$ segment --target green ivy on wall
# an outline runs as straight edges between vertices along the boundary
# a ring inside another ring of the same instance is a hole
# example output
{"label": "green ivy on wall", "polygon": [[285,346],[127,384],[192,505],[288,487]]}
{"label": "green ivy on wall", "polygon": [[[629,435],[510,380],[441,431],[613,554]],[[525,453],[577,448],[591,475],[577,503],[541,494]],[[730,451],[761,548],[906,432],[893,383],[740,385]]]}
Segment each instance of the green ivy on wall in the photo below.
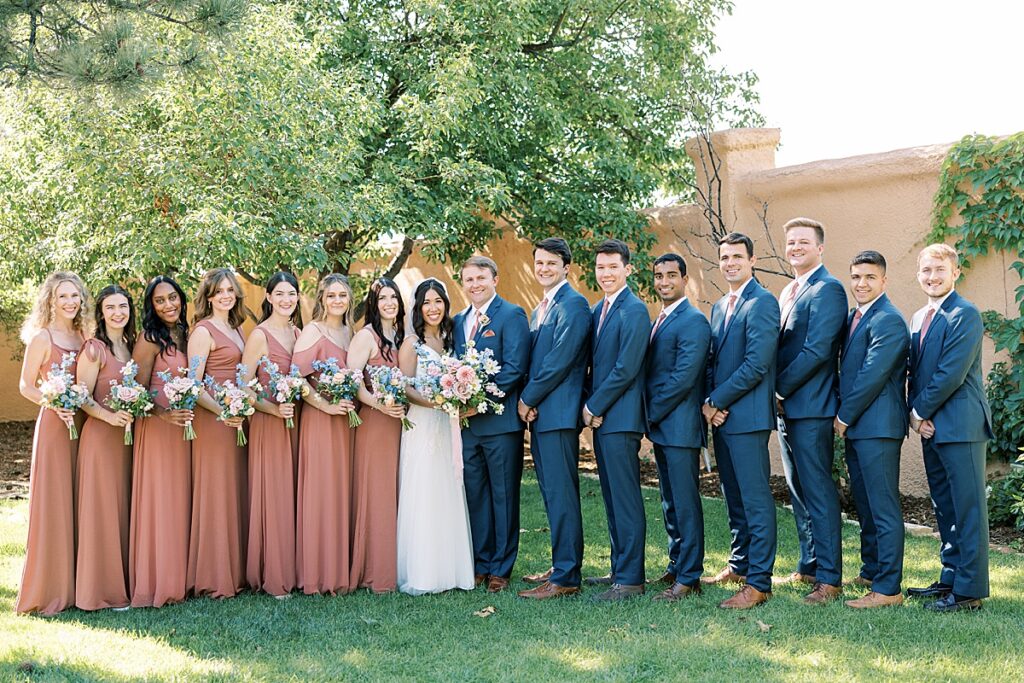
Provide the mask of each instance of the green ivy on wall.
{"label": "green ivy on wall", "polygon": [[997,351],[1007,351],[1011,363],[995,363],[988,377],[987,391],[993,413],[995,439],[990,445],[990,457],[1011,461],[1016,457],[1018,447],[1024,443],[1024,131],[1005,138],[997,138],[975,135],[965,137],[950,149],[943,164],[939,188],[935,196],[930,241],[941,242],[953,237],[961,257],[961,267],[966,272],[974,258],[993,252],[1005,252],[1016,257],[1010,268],[1022,282],[1014,291],[1019,315],[1010,318],[992,310],[983,313],[986,331],[994,342]]}

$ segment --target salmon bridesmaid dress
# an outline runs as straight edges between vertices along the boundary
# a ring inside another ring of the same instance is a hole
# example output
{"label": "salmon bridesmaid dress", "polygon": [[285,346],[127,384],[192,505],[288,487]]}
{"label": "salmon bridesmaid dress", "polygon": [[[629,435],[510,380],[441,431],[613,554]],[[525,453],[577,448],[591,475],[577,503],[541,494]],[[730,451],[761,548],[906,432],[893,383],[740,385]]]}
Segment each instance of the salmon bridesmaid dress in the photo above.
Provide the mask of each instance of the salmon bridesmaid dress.
{"label": "salmon bridesmaid dress", "polygon": [[[191,465],[191,442],[184,440],[184,428],[155,416],[136,421],[132,483],[129,540],[129,581],[132,607],[158,607],[185,599],[190,526],[192,474]],[[162,390],[164,383],[157,373],[165,370],[177,375],[178,368],[188,366],[187,354],[176,349],[173,353],[159,353],[154,363],[150,388],[156,392],[153,402],[166,410],[168,401]]]}
{"label": "salmon bridesmaid dress", "polygon": [[[296,522],[295,483],[295,463],[298,446],[298,430],[300,426],[297,403],[294,429],[287,429],[285,420],[258,410],[251,418],[249,449],[249,519],[246,576],[249,586],[276,596],[288,595],[296,586],[295,526]],[[288,373],[293,357],[268,331],[257,328],[267,339],[269,360],[277,365],[282,373]],[[256,371],[261,386],[268,386],[270,377],[262,366]],[[267,401],[275,402],[272,396]]]}
{"label": "salmon bridesmaid dress", "polygon": [[[89,415],[81,432],[77,466],[77,504],[78,538],[75,605],[84,610],[125,607],[129,604],[128,574],[130,499],[132,480],[132,446],[124,444],[124,430]],[[92,399],[101,406],[109,396],[111,381],[120,381],[124,365],[100,339],[89,339],[81,349],[85,357],[101,363]]]}
{"label": "salmon bridesmaid dress", "polygon": [[[78,442],[70,440],[68,427],[52,409],[40,408],[35,430],[30,475],[29,520],[25,562],[16,607],[18,613],[38,612],[44,615],[54,615],[75,603],[75,543],[74,488],[75,459]],[[51,337],[49,357],[40,374],[44,377],[53,363],[60,364],[65,353],[73,352],[54,343]],[[68,369],[73,375],[77,368],[77,361]]]}
{"label": "salmon bridesmaid dress", "polygon": [[[400,419],[391,417],[365,405],[359,414],[364,423],[356,428],[353,450],[355,481],[355,517],[351,585],[355,588],[368,588],[376,593],[395,591],[397,586],[397,511],[399,454],[402,428]],[[387,361],[381,352],[367,362],[367,367],[385,365],[393,367],[397,365],[398,352],[396,348],[392,353],[392,360]],[[369,378],[366,372],[365,380],[369,389]]]}
{"label": "salmon bridesmaid dress", "polygon": [[[222,424],[214,413],[197,406],[194,423],[196,435],[192,448],[193,485],[191,530],[188,557],[187,589],[192,594],[221,598],[233,596],[245,587],[245,543],[247,523],[246,491],[247,487],[247,449],[236,445],[236,429]],[[205,327],[214,338],[216,347],[206,361],[205,373],[219,383],[235,380],[237,364],[241,362],[242,350],[233,339],[222,332],[209,320],[202,320],[194,328]]]}
{"label": "salmon bridesmaid dress", "polygon": [[[305,406],[299,428],[296,549],[298,586],[307,594],[344,594],[353,590],[350,581],[352,530],[352,439],[354,430],[350,428],[347,415],[333,416],[310,406]],[[319,374],[312,366],[314,360],[336,359],[340,367],[345,367],[347,352],[323,335],[312,347],[294,353],[292,361],[315,388],[315,376]]]}

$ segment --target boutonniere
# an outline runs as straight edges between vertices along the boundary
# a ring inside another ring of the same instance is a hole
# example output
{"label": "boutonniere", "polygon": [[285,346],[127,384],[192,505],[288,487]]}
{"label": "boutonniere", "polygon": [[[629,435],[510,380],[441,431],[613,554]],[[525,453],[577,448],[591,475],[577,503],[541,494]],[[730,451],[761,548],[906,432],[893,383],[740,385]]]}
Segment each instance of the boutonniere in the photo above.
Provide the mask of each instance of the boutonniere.
{"label": "boutonniere", "polygon": [[482,329],[488,325],[492,320],[485,314],[481,314],[478,319],[479,329]]}

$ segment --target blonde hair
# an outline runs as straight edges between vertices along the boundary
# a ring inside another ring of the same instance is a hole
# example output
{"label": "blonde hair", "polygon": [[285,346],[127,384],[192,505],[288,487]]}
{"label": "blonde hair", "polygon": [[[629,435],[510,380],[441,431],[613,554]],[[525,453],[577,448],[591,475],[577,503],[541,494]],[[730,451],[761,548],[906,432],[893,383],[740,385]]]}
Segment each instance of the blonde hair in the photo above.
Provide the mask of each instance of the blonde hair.
{"label": "blonde hair", "polygon": [[32,310],[22,327],[20,337],[27,346],[39,331],[49,326],[55,318],[56,296],[56,290],[62,283],[69,282],[77,288],[81,298],[79,310],[72,322],[73,328],[87,338],[91,332],[93,323],[88,291],[80,277],[75,273],[68,271],[57,271],[48,276],[44,281],[41,286]]}
{"label": "blonde hair", "polygon": [[492,259],[486,256],[480,255],[474,255],[467,259],[463,264],[460,272],[468,267],[473,267],[490,270],[492,272],[492,276],[497,277],[498,275],[498,268],[496,262]]}
{"label": "blonde hair", "polygon": [[957,251],[952,247],[943,243],[937,243],[926,246],[919,254],[917,260],[919,265],[923,257],[930,257],[949,261],[955,268],[959,267],[959,256]]}
{"label": "blonde hair", "polygon": [[824,226],[819,222],[813,219],[805,217],[796,217],[786,222],[783,226],[784,233],[788,233],[789,230],[800,227],[810,228],[814,230],[818,243],[823,245],[824,241]]}
{"label": "blonde hair", "polygon": [[228,316],[229,325],[233,328],[237,328],[242,325],[246,317],[244,302],[244,293],[237,278],[232,270],[227,268],[217,268],[206,271],[198,289],[194,306],[193,325],[213,315],[213,308],[211,300],[221,282],[225,279],[229,280],[235,291],[236,301]]}
{"label": "blonde hair", "polygon": [[315,321],[321,321],[325,319],[327,314],[326,308],[323,304],[323,297],[327,289],[334,284],[342,284],[347,291],[349,296],[349,307],[343,315],[341,324],[351,332],[353,315],[353,309],[355,305],[354,293],[347,277],[339,273],[330,273],[321,278],[316,289],[311,317]]}

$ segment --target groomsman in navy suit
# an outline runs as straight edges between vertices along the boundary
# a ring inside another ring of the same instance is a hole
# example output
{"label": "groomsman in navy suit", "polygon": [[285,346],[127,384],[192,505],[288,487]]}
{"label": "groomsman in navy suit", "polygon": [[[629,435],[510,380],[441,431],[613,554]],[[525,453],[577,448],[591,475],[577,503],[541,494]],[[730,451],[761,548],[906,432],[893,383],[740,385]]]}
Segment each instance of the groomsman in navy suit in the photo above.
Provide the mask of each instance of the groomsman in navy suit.
{"label": "groomsman in navy suit", "polygon": [[983,598],[989,596],[987,503],[985,493],[985,443],[992,438],[990,411],[984,393],[981,367],[983,323],[977,307],[954,291],[954,284],[959,276],[958,253],[946,244],[934,244],[923,249],[918,258],[918,280],[930,302],[913,317],[908,401],[912,428],[921,435],[927,478],[940,533],[942,570],[938,581],[925,588],[909,588],[908,597],[937,597],[927,608],[941,612],[981,609]]}
{"label": "groomsman in navy suit", "polygon": [[714,577],[702,579],[705,583],[743,583],[742,588],[718,606],[730,609],[747,609],[767,601],[771,595],[771,580],[776,554],[776,508],[769,484],[770,469],[768,443],[771,431],[776,427],[775,366],[780,324],[779,302],[753,278],[755,259],[752,239],[734,231],[719,241],[719,265],[730,291],[713,306],[711,317],[712,340],[707,372],[707,397],[701,410],[713,430],[713,445],[727,507],[732,540],[729,564]]}
{"label": "groomsman in navy suit", "polygon": [[578,478],[579,418],[589,353],[590,313],[587,300],[567,283],[567,277],[573,256],[565,239],[551,237],[534,244],[534,276],[544,290],[544,296],[531,316],[530,325],[532,345],[528,375],[518,403],[519,417],[529,425],[531,451],[551,530],[552,567],[544,573],[523,577],[525,582],[541,585],[519,592],[519,596],[532,599],[549,599],[580,593],[583,540]]}
{"label": "groomsman in navy suit", "polygon": [[475,414],[468,418],[468,427],[462,429],[465,486],[472,534],[477,585],[486,581],[488,592],[498,592],[507,588],[519,545],[519,499],[523,454],[523,425],[517,413],[519,391],[528,368],[530,337],[529,325],[523,309],[504,300],[496,294],[498,276],[496,262],[484,256],[474,256],[466,261],[461,272],[462,287],[472,305],[454,317],[455,352],[460,355],[465,352],[468,340],[472,340],[478,350],[491,349],[501,369],[493,380],[504,393],[502,413]]}
{"label": "groomsman in navy suit", "polygon": [[899,471],[901,447],[908,430],[905,391],[910,337],[906,321],[886,295],[886,260],[877,251],[864,251],[855,256],[850,266],[851,292],[858,306],[850,312],[841,356],[839,412],[834,422],[834,432],[845,439],[845,456],[855,503],[861,525],[861,571],[854,583],[872,588],[865,596],[844,603],[853,608],[875,608],[902,604],[901,584],[904,547],[904,529],[899,496]]}
{"label": "groomsman in navy suit", "polygon": [[611,550],[611,574],[587,581],[593,584],[610,584],[610,588],[596,597],[601,601],[618,601],[638,596],[644,592],[644,564],[646,521],[640,482],[638,452],[645,425],[643,413],[643,366],[650,328],[647,307],[628,289],[627,278],[631,272],[629,247],[624,243],[611,238],[597,246],[595,275],[604,296],[592,309],[592,325],[594,333],[588,382],[589,390],[582,412],[583,424],[592,428],[600,482],[608,522]]}
{"label": "groomsman in navy suit", "polygon": [[703,314],[689,302],[685,294],[688,280],[686,262],[677,253],[666,253],[654,261],[654,285],[662,301],[662,308],[651,329],[646,359],[644,399],[648,438],[653,442],[661,492],[664,523],[669,539],[669,564],[660,582],[670,584],[655,600],[672,602],[701,592],[704,554],[704,523],[698,483],[700,448],[707,445],[707,427],[701,415],[706,367],[711,334],[709,323]]}
{"label": "groomsman in navy suit", "polygon": [[778,432],[784,473],[789,487],[800,546],[800,556],[796,571],[775,583],[811,583],[814,589],[803,598],[807,604],[824,604],[836,599],[841,593],[842,567],[841,513],[837,491],[832,478],[833,454],[833,422],[838,406],[838,358],[847,309],[844,286],[823,266],[824,230],[820,222],[801,217],[790,220],[783,227],[786,238],[785,254],[797,277],[781,291],[781,329],[777,354],[776,397],[778,401]]}

